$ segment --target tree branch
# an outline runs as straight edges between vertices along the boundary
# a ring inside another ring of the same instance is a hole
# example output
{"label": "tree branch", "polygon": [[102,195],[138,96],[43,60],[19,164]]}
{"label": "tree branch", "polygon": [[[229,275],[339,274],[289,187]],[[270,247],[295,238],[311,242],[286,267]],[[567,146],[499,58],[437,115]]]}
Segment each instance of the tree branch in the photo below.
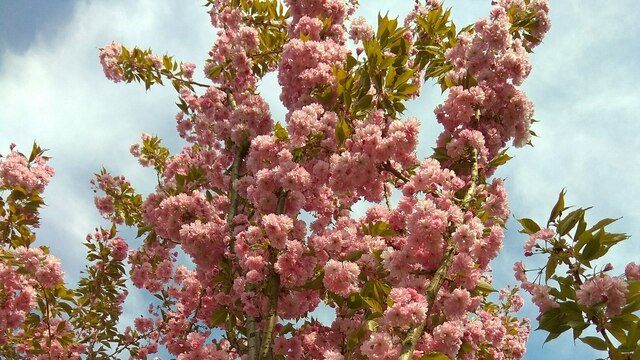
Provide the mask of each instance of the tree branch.
{"label": "tree branch", "polygon": [[40,286],[42,290],[45,301],[46,311],[46,319],[48,336],[47,341],[48,352],[48,356],[50,360],[52,359],[51,348],[52,341],[51,326],[51,320],[49,299],[48,298],[46,289],[43,285],[39,283]]}
{"label": "tree branch", "polygon": [[[399,360],[409,360],[413,358],[413,354],[417,343],[422,335],[436,298],[455,255],[457,250],[451,234],[453,230],[446,234],[446,247],[441,264],[436,271],[427,289],[426,294],[427,302],[428,306],[426,315],[424,320],[414,328],[410,329],[402,344],[402,351]],[[470,184],[461,203],[461,207],[463,211],[468,210],[470,204],[475,195],[476,185],[478,178],[478,152],[474,147],[472,155],[473,157],[472,170]]]}
{"label": "tree branch", "polygon": [[391,207],[390,195],[388,189],[386,185],[386,183],[383,184],[384,188],[385,202],[388,209],[391,210],[392,206]]}
{"label": "tree branch", "polygon": [[416,345],[423,333],[428,318],[430,314],[438,292],[441,287],[449,268],[453,262],[453,258],[456,252],[456,247],[452,237],[449,236],[447,240],[447,247],[444,254],[442,262],[431,280],[426,292],[426,296],[428,305],[427,312],[424,320],[418,325],[410,330],[402,343],[402,351],[399,360],[409,360],[413,358],[413,353],[415,350]]}
{"label": "tree branch", "polygon": [[[248,152],[249,144],[250,143],[246,142],[241,144],[237,144],[236,150],[230,172],[230,182],[228,195],[230,200],[227,216],[227,222],[229,230],[230,240],[230,251],[234,252],[235,244],[235,224],[234,219],[237,214],[239,201],[239,195],[234,187],[234,183],[239,177],[239,170],[242,163]],[[257,320],[252,316],[247,315],[246,318],[248,354],[250,360],[254,360],[258,359],[258,350],[260,346],[260,341],[257,329]],[[236,103],[230,91],[226,91],[228,105],[234,111],[236,107]],[[229,324],[226,324],[229,329]]]}
{"label": "tree branch", "polygon": [[409,182],[409,179],[400,172],[393,167],[390,162],[387,161],[387,162],[382,165],[382,169],[387,171],[394,175],[397,178],[405,183]]}
{"label": "tree branch", "polygon": [[[269,260],[271,267],[269,277],[267,280],[267,287],[269,307],[266,321],[263,333],[259,359],[266,359],[270,353],[273,340],[273,333],[277,320],[278,299],[281,288],[280,277],[273,268],[273,264],[277,261],[277,250],[273,248],[269,248]],[[278,200],[276,211],[278,215],[285,213],[287,192],[281,190]]]}

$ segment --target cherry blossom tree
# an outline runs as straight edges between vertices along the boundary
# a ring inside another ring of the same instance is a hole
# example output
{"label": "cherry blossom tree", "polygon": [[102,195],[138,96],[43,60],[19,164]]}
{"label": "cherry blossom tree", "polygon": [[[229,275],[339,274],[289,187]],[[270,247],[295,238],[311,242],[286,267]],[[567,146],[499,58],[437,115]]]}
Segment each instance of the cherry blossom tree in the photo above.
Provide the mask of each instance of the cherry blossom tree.
{"label": "cherry blossom tree", "polygon": [[[492,176],[497,168],[511,159],[506,146],[521,147],[531,143],[534,105],[519,88],[532,69],[527,56],[550,28],[547,0],[496,0],[489,15],[459,30],[449,18],[450,12],[436,0],[417,3],[403,21],[379,15],[375,26],[354,15],[357,1],[208,0],[212,25],[220,30],[203,69],[207,83],[193,80],[197,65],[112,42],[99,51],[105,76],[115,82],[141,82],[147,87],[171,83],[178,93],[177,132],[188,145],[173,155],[158,137],[146,134],[130,150],[142,165],[156,171],[158,185],[151,195],[138,194],[126,178],[101,170],[93,181],[98,211],[113,224],[86,237],[89,265],[76,289],[63,285],[60,264],[43,248],[32,247],[43,187],[53,173],[41,148],[35,146],[29,158],[13,149],[0,163],[0,190],[10,192],[2,199],[0,317],[0,352],[7,358],[130,358],[145,359],[163,348],[177,359],[514,359],[523,358],[530,322],[515,315],[524,302],[516,287],[495,291],[487,270],[502,246],[509,207],[503,180]],[[587,229],[582,208],[565,215],[563,193],[544,229],[528,218],[519,220],[529,237],[524,254],[545,253],[550,259],[531,283],[522,262],[515,264],[516,278],[541,309],[540,328],[549,331],[549,340],[572,328],[575,337],[614,358],[637,358],[640,330],[637,313],[640,308],[638,264],[628,264],[624,277],[611,276],[608,269],[590,272],[591,262],[627,236],[605,232],[608,218]],[[448,96],[433,112],[443,129],[429,158],[417,157],[419,120],[402,117],[407,103],[419,95],[423,82],[434,81]],[[132,324],[119,324],[126,293],[126,278],[158,299]],[[274,119],[256,86],[266,74],[276,71],[287,113],[285,119]],[[118,233],[119,227],[134,227],[143,244],[134,250]],[[332,308],[336,315],[333,323],[322,323],[308,315],[320,306]],[[355,216],[351,208],[360,201],[369,204],[364,216]],[[592,324],[603,338],[581,334]],[[557,275],[558,265],[569,267],[569,276]]]}

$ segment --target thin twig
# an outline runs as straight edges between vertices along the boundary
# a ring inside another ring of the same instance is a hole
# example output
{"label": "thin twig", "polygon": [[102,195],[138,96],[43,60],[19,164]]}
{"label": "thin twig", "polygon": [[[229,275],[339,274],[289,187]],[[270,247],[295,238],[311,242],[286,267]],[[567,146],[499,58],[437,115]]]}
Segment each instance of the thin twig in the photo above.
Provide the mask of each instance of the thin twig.
{"label": "thin twig", "polygon": [[387,161],[387,162],[382,165],[382,169],[388,171],[400,180],[404,182],[405,183],[409,182],[409,179],[400,172],[393,167],[390,162]]}
{"label": "thin twig", "polygon": [[443,283],[448,270],[452,263],[456,250],[455,242],[453,240],[450,236],[447,241],[447,247],[443,256],[443,260],[433,277],[426,292],[426,296],[428,305],[425,319],[415,327],[410,330],[402,343],[402,353],[398,360],[409,360],[413,358],[413,353],[415,350],[416,345],[423,333],[426,326],[426,322],[431,312],[437,295]]}
{"label": "thin twig", "polygon": [[40,285],[42,289],[45,301],[46,311],[46,318],[48,334],[47,347],[48,345],[48,356],[50,360],[52,360],[51,347],[52,340],[51,337],[51,326],[50,311],[50,307],[46,289],[40,283]]}
{"label": "thin twig", "polygon": [[384,192],[386,205],[389,210],[391,210],[391,208],[390,195],[387,187],[385,182],[385,184],[383,184],[384,188]]}

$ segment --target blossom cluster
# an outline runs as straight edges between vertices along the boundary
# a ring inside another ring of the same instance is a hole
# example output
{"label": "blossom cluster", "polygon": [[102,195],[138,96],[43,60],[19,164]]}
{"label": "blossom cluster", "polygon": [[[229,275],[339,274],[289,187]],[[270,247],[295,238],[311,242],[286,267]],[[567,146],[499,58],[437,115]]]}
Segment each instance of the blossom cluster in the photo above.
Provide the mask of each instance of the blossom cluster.
{"label": "blossom cluster", "polygon": [[36,299],[34,287],[36,283],[34,279],[30,279],[18,273],[14,267],[4,262],[0,262],[0,279],[2,279],[2,290],[4,295],[0,309],[0,346],[6,342],[6,334],[7,330],[12,331],[16,328],[21,327],[26,315],[35,307]]}
{"label": "blossom cluster", "polygon": [[29,193],[33,191],[41,193],[48,184],[51,178],[55,174],[54,170],[51,166],[47,165],[47,161],[44,157],[40,156],[35,157],[31,163],[23,154],[16,151],[12,151],[3,158],[0,158],[0,187],[9,188],[20,187]]}
{"label": "blossom cluster", "polygon": [[575,292],[579,303],[586,306],[592,306],[602,302],[606,302],[607,306],[605,314],[610,317],[620,314],[622,308],[626,301],[626,294],[628,293],[627,284],[623,279],[603,275],[601,276],[593,277],[584,284]]}
{"label": "blossom cluster", "polygon": [[351,39],[357,42],[359,41],[363,41],[372,39],[374,35],[374,31],[372,27],[367,23],[366,19],[362,17],[358,17],[351,21],[349,35]]}
{"label": "blossom cluster", "polygon": [[122,81],[124,77],[122,72],[118,65],[119,61],[119,57],[122,51],[122,46],[117,43],[113,42],[100,50],[100,60],[105,76],[116,83]]}
{"label": "blossom cluster", "polygon": [[[10,343],[16,345],[16,351],[26,353],[29,347],[24,328],[27,322],[41,332],[46,328],[57,325],[53,319],[44,319],[34,322],[30,320],[29,315],[36,310],[42,313],[44,309],[37,303],[44,293],[54,291],[63,283],[64,275],[59,259],[48,253],[47,248],[29,248],[34,238],[33,228],[38,226],[38,209],[42,204],[39,194],[43,192],[55,172],[48,164],[42,150],[34,144],[33,151],[29,159],[14,149],[15,145],[11,146],[11,152],[4,158],[0,160],[0,191],[9,190],[10,194],[6,198],[0,197],[0,210],[4,216],[1,233],[0,255],[0,348]],[[55,347],[59,348],[50,351],[54,354],[69,354],[56,342],[46,344],[43,336],[40,346]],[[13,231],[10,226],[16,226]],[[79,354],[77,347],[75,354]]]}
{"label": "blossom cluster", "polygon": [[437,107],[435,112],[438,120],[446,128],[439,140],[439,145],[447,148],[449,157],[458,158],[459,151],[451,149],[449,142],[453,142],[457,138],[464,138],[465,143],[475,148],[489,159],[494,158],[511,138],[516,147],[522,146],[529,142],[531,134],[529,129],[532,121],[533,105],[523,92],[517,88],[530,73],[531,65],[528,60],[528,52],[539,43],[524,42],[518,33],[512,33],[512,20],[509,14],[512,9],[522,12],[531,12],[536,14],[531,32],[537,34],[539,40],[549,28],[548,13],[548,4],[544,1],[532,1],[527,4],[523,1],[499,1],[492,7],[490,18],[477,21],[472,29],[459,35],[455,46],[446,52],[446,58],[453,65],[453,69],[446,76],[455,83],[463,84],[473,78],[475,85],[467,86],[459,85],[451,88],[448,97],[443,104]]}

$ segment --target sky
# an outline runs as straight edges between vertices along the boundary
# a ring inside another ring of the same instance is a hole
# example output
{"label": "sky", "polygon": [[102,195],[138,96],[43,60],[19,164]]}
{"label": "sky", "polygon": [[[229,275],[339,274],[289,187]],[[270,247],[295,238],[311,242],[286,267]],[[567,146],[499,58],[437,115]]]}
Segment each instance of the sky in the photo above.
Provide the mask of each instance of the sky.
{"label": "sky", "polygon": [[[214,41],[216,30],[212,28],[201,1],[157,0],[126,1],[58,0],[0,0],[0,153],[6,154],[11,141],[26,153],[34,141],[48,149],[57,174],[45,193],[47,207],[43,209],[37,244],[50,246],[53,254],[61,258],[70,283],[75,282],[85,263],[82,241],[95,227],[107,225],[94,208],[89,180],[103,165],[113,173],[126,175],[141,193],[151,192],[155,177],[151,170],[141,168],[127,150],[145,132],[158,135],[176,152],[182,146],[175,132],[176,96],[172,88],[153,88],[146,92],[140,84],[114,84],[104,78],[98,59],[98,48],[114,40],[131,47],[135,45],[201,65]],[[605,217],[623,217],[609,230],[630,233],[631,239],[614,249],[606,259],[614,265],[613,274],[620,274],[628,261],[640,261],[640,122],[640,88],[636,85],[640,74],[640,9],[634,0],[609,2],[576,0],[551,0],[552,29],[531,58],[533,71],[523,88],[536,105],[535,146],[509,150],[516,157],[499,170],[497,176],[505,177],[514,218],[529,217],[544,222],[560,191],[567,189],[567,203],[583,207],[593,206],[587,217],[593,221]],[[569,359],[598,357],[579,341],[575,346],[570,335],[542,346],[546,333],[532,332],[525,359]],[[442,99],[438,88],[426,85],[419,100],[411,103],[405,116],[413,115],[422,120],[420,154],[427,156],[440,130],[434,119],[433,109]],[[511,269],[514,262],[522,257],[522,244],[527,238],[517,232],[518,224],[512,219],[508,224],[504,252],[492,263],[497,287],[515,283]],[[490,0],[448,0],[444,5],[453,7],[452,16],[459,28],[489,14]],[[401,17],[414,3],[408,0],[395,2],[372,0],[363,2],[358,14],[373,18],[378,10]],[[272,74],[259,87],[268,100],[275,120],[283,120],[285,111],[278,99],[280,89]],[[131,318],[145,311],[145,297],[133,291],[124,316]],[[529,303],[521,315],[535,318],[537,309]]]}

